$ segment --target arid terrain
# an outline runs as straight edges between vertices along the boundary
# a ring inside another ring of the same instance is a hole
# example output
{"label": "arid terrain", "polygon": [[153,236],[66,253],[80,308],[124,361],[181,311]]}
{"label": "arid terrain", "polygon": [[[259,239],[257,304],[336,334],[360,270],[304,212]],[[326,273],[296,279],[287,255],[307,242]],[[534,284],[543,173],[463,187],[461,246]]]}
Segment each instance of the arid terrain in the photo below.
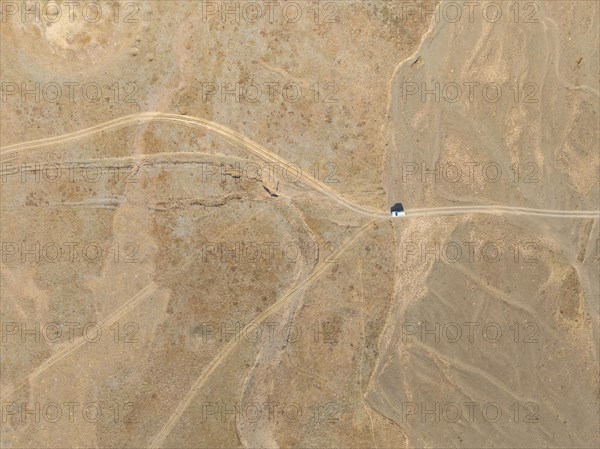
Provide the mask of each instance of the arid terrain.
{"label": "arid terrain", "polygon": [[[594,448],[600,446],[600,282],[599,3],[595,1],[439,1],[365,0],[1,1],[0,6],[0,178],[1,448],[387,449],[440,448]],[[402,202],[405,214],[392,218],[389,207]]]}

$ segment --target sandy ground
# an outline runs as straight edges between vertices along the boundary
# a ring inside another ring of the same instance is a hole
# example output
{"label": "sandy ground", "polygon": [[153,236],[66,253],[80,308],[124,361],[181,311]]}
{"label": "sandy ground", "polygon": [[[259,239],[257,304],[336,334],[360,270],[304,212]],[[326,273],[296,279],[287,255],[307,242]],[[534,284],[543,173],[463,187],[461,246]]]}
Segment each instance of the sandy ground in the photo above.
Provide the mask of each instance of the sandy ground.
{"label": "sandy ground", "polygon": [[[3,2],[0,47],[1,206],[2,448],[192,448],[479,448],[596,447],[599,442],[598,337],[599,298],[598,3],[585,1],[481,2],[349,1],[307,2],[142,2],[96,3],[70,11],[63,2]],[[388,207],[402,200],[407,217],[391,220]]]}

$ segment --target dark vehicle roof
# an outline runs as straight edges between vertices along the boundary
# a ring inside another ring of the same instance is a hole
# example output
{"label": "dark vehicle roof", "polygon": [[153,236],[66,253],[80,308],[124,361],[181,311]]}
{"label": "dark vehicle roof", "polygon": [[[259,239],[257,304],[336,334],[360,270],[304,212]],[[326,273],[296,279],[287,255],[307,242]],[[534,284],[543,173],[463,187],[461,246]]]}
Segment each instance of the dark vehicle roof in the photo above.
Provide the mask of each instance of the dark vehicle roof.
{"label": "dark vehicle roof", "polygon": [[391,209],[391,212],[400,212],[404,211],[404,209],[402,203],[397,203],[393,205]]}

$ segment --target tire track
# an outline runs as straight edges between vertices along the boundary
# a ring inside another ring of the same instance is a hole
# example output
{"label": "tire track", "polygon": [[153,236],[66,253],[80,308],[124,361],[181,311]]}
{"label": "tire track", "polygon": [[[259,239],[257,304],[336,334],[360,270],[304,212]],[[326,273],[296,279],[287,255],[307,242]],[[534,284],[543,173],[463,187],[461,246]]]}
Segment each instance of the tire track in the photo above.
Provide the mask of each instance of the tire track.
{"label": "tire track", "polygon": [[[206,381],[218,366],[240,342],[232,338],[222,349],[218,356],[214,358],[207,368],[196,381],[183,400],[178,405],[163,428],[159,431],[149,448],[153,449],[160,447],[179,420],[192,401],[195,396],[203,386]],[[260,324],[273,313],[278,310],[293,298],[298,292],[312,284],[330,266],[327,262],[321,261],[318,266],[309,277],[302,281],[293,288],[244,327],[240,332],[243,333],[253,326]],[[340,256],[370,227],[377,222],[374,220],[365,225],[353,236],[346,240],[332,256]]]}
{"label": "tire track", "polygon": [[[217,123],[202,118],[157,112],[147,112],[125,116],[102,123],[89,128],[59,136],[15,144],[0,148],[0,160],[8,156],[14,158],[15,154],[22,151],[38,149],[85,137],[105,131],[117,129],[134,124],[140,124],[154,121],[158,122],[175,123],[196,128],[208,129],[217,133],[230,142],[240,145],[247,149],[260,158],[269,162],[289,166],[288,161],[240,133]],[[435,216],[465,214],[506,214],[543,216],[557,218],[600,218],[600,211],[566,211],[503,206],[454,206],[422,209],[413,209],[407,212],[406,217]],[[357,204],[327,186],[325,186],[309,177],[301,176],[300,180],[305,186],[310,187],[326,196],[337,203],[357,213],[372,219],[386,219],[390,218],[389,214]]]}

